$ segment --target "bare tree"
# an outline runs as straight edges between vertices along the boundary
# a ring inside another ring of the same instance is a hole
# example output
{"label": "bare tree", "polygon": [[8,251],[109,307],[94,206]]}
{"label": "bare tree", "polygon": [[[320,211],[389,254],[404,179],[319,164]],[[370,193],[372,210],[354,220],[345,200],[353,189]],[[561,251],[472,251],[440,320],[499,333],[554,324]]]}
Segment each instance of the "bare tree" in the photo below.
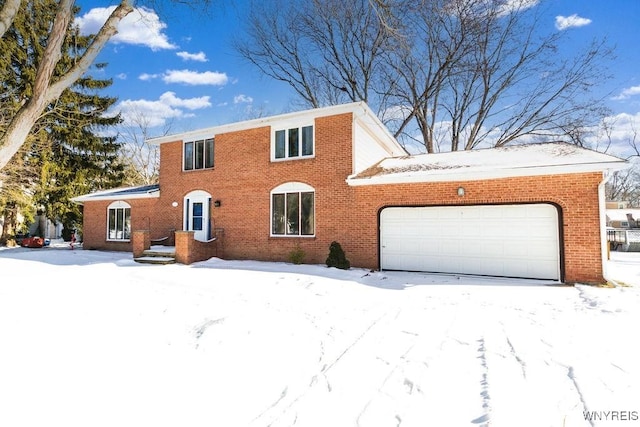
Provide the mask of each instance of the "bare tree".
{"label": "bare tree", "polygon": [[[143,112],[137,111],[128,111],[126,124],[122,128],[119,138],[122,142],[122,155],[131,167],[128,179],[130,185],[144,185],[156,183],[158,179],[159,175],[160,160],[159,155],[159,147],[147,144],[145,141],[151,137],[149,119]],[[166,122],[162,130],[161,136],[169,134],[172,126],[172,122]],[[153,136],[160,136],[155,131]]]}
{"label": "bare tree", "polygon": [[359,0],[348,2],[341,0],[312,0],[308,1],[280,0],[275,2],[263,3],[252,8],[246,34],[234,42],[236,48],[242,56],[260,69],[265,75],[287,83],[293,88],[305,105],[315,108],[347,101],[372,101],[374,80],[379,77],[382,54],[389,49],[392,38],[368,0]]}
{"label": "bare tree", "polygon": [[407,145],[419,144],[422,151],[466,150],[484,146],[501,146],[523,139],[570,140],[582,142],[580,129],[598,120],[604,114],[603,99],[593,98],[593,87],[608,78],[603,64],[613,54],[603,42],[597,41],[573,56],[559,53],[566,32],[554,31],[544,35],[539,6],[529,0],[434,0],[417,2],[409,0],[363,0],[352,3],[329,0],[292,1],[279,8],[285,11],[282,15],[260,10],[251,20],[247,39],[238,45],[240,53],[269,76],[290,84],[307,106],[315,107],[345,101],[366,101],[380,112],[381,117],[399,139]]}

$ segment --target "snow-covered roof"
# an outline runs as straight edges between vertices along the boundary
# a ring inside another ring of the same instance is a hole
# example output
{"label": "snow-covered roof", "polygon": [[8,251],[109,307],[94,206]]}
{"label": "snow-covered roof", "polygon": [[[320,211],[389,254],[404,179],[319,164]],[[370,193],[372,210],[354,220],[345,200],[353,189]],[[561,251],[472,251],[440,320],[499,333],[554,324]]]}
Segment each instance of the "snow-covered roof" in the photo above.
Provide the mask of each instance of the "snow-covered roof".
{"label": "snow-covered roof", "polygon": [[75,197],[71,200],[81,204],[87,201],[112,200],[147,198],[159,197],[160,193],[160,188],[158,184],[150,184],[152,185],[147,185],[112,189],[96,192]]}
{"label": "snow-covered roof", "polygon": [[385,159],[370,168],[346,179],[350,185],[367,185],[393,183],[459,181],[474,179],[489,179],[519,176],[532,176],[554,174],[588,172],[625,169],[628,165],[625,160],[609,155],[561,142],[527,144],[487,149],[406,156]]}
{"label": "snow-covered roof", "polygon": [[640,220],[640,209],[626,208],[628,209],[606,209],[606,215],[609,221],[627,221],[628,219],[627,214],[631,214],[634,220]]}

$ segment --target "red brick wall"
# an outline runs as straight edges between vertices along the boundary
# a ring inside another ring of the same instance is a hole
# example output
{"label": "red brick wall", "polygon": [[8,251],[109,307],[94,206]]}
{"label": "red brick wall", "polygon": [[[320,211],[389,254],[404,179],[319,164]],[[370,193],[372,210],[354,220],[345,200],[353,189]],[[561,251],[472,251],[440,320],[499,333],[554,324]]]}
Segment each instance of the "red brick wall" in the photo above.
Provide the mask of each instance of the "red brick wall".
{"label": "red brick wall", "polygon": [[[110,200],[108,201],[99,201],[85,202],[83,209],[83,248],[88,249],[95,249],[121,251],[131,251],[132,247],[131,242],[125,242],[107,241],[107,210],[109,205],[115,201]],[[141,199],[126,200],[131,206],[131,230],[150,230],[150,234],[152,239],[160,238],[166,231],[154,227],[153,215],[156,210],[157,199],[153,198]]]}
{"label": "red brick wall", "polygon": [[[549,202],[557,204],[562,210],[566,281],[601,282],[602,278],[599,229],[598,186],[601,179],[600,173],[515,178],[468,182],[390,185],[349,187],[344,180],[352,171],[352,114],[343,114],[315,120],[315,158],[275,162],[270,161],[270,127],[217,135],[215,141],[215,169],[182,172],[182,142],[161,144],[160,199],[131,201],[134,227],[146,227],[143,217],[150,217],[151,238],[158,238],[172,229],[183,230],[183,198],[192,190],[202,190],[211,194],[213,200],[221,200],[221,206],[211,210],[214,227],[224,229],[224,258],[287,261],[290,252],[298,246],[306,252],[306,263],[325,263],[330,243],[335,239],[340,242],[353,266],[378,269],[378,212],[384,206]],[[315,188],[315,218],[316,236],[311,238],[270,237],[270,191],[278,185],[295,181],[305,183]],[[115,249],[115,244],[105,244],[107,202],[85,203],[85,240],[90,247]],[[465,197],[456,196],[459,185],[465,187]],[[179,207],[171,207],[176,201]]]}
{"label": "red brick wall", "polygon": [[[560,209],[560,217],[562,224],[565,282],[603,282],[602,273],[598,189],[602,173],[589,173],[531,177],[525,177],[464,182],[385,185],[357,187],[351,225],[341,242],[353,264],[378,268],[378,213],[381,208],[389,206],[416,206],[494,204],[548,202],[556,204]],[[461,186],[465,188],[465,196],[457,196],[457,189]]]}

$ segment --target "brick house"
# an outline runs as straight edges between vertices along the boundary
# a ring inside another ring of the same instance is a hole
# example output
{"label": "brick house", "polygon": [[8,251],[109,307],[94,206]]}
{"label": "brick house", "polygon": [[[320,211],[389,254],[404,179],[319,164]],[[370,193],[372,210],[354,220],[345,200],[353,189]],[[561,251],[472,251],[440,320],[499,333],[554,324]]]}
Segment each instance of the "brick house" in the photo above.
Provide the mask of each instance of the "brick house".
{"label": "brick house", "polygon": [[409,156],[365,103],[354,103],[241,122],[152,139],[147,143],[160,145],[160,176],[158,185],[113,190],[77,197],[76,201],[84,205],[83,248],[133,251],[135,256],[155,241],[175,246],[177,261],[187,263],[216,256],[228,259],[287,261],[292,250],[303,249],[306,263],[324,263],[331,241],[340,242],[353,266],[375,269],[406,270],[537,278],[573,282],[595,283],[604,281],[604,181],[609,172],[626,166],[622,159],[561,143],[518,145],[506,148]]}

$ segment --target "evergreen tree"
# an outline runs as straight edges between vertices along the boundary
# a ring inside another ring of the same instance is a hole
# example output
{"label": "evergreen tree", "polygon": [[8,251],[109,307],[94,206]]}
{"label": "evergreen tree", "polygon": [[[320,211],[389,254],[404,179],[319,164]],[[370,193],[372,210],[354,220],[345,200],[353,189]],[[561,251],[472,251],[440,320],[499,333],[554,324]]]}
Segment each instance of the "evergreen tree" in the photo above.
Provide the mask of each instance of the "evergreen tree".
{"label": "evergreen tree", "polygon": [[[116,98],[99,95],[99,91],[109,87],[113,82],[85,76],[63,92],[59,98],[47,107],[32,130],[29,138],[35,142],[29,144],[12,159],[12,163],[27,159],[29,163],[38,165],[38,171],[30,185],[35,203],[42,206],[49,218],[62,220],[66,228],[75,227],[80,221],[80,207],[69,200],[76,195],[120,185],[124,178],[124,167],[118,159],[119,145],[114,136],[105,136],[107,129],[121,122],[120,116],[107,116],[106,112],[116,102]],[[9,118],[34,91],[36,71],[46,44],[50,22],[46,17],[53,17],[56,13],[57,2],[51,0],[29,2],[17,15],[11,28],[0,41],[0,49],[7,54],[2,61],[3,86],[1,103],[6,113]],[[73,26],[69,25],[65,39],[62,58],[57,64],[53,79],[61,75],[74,64],[91,43],[91,37],[81,36]],[[97,69],[103,68],[106,64],[96,64]],[[6,125],[6,119],[0,125]]]}

